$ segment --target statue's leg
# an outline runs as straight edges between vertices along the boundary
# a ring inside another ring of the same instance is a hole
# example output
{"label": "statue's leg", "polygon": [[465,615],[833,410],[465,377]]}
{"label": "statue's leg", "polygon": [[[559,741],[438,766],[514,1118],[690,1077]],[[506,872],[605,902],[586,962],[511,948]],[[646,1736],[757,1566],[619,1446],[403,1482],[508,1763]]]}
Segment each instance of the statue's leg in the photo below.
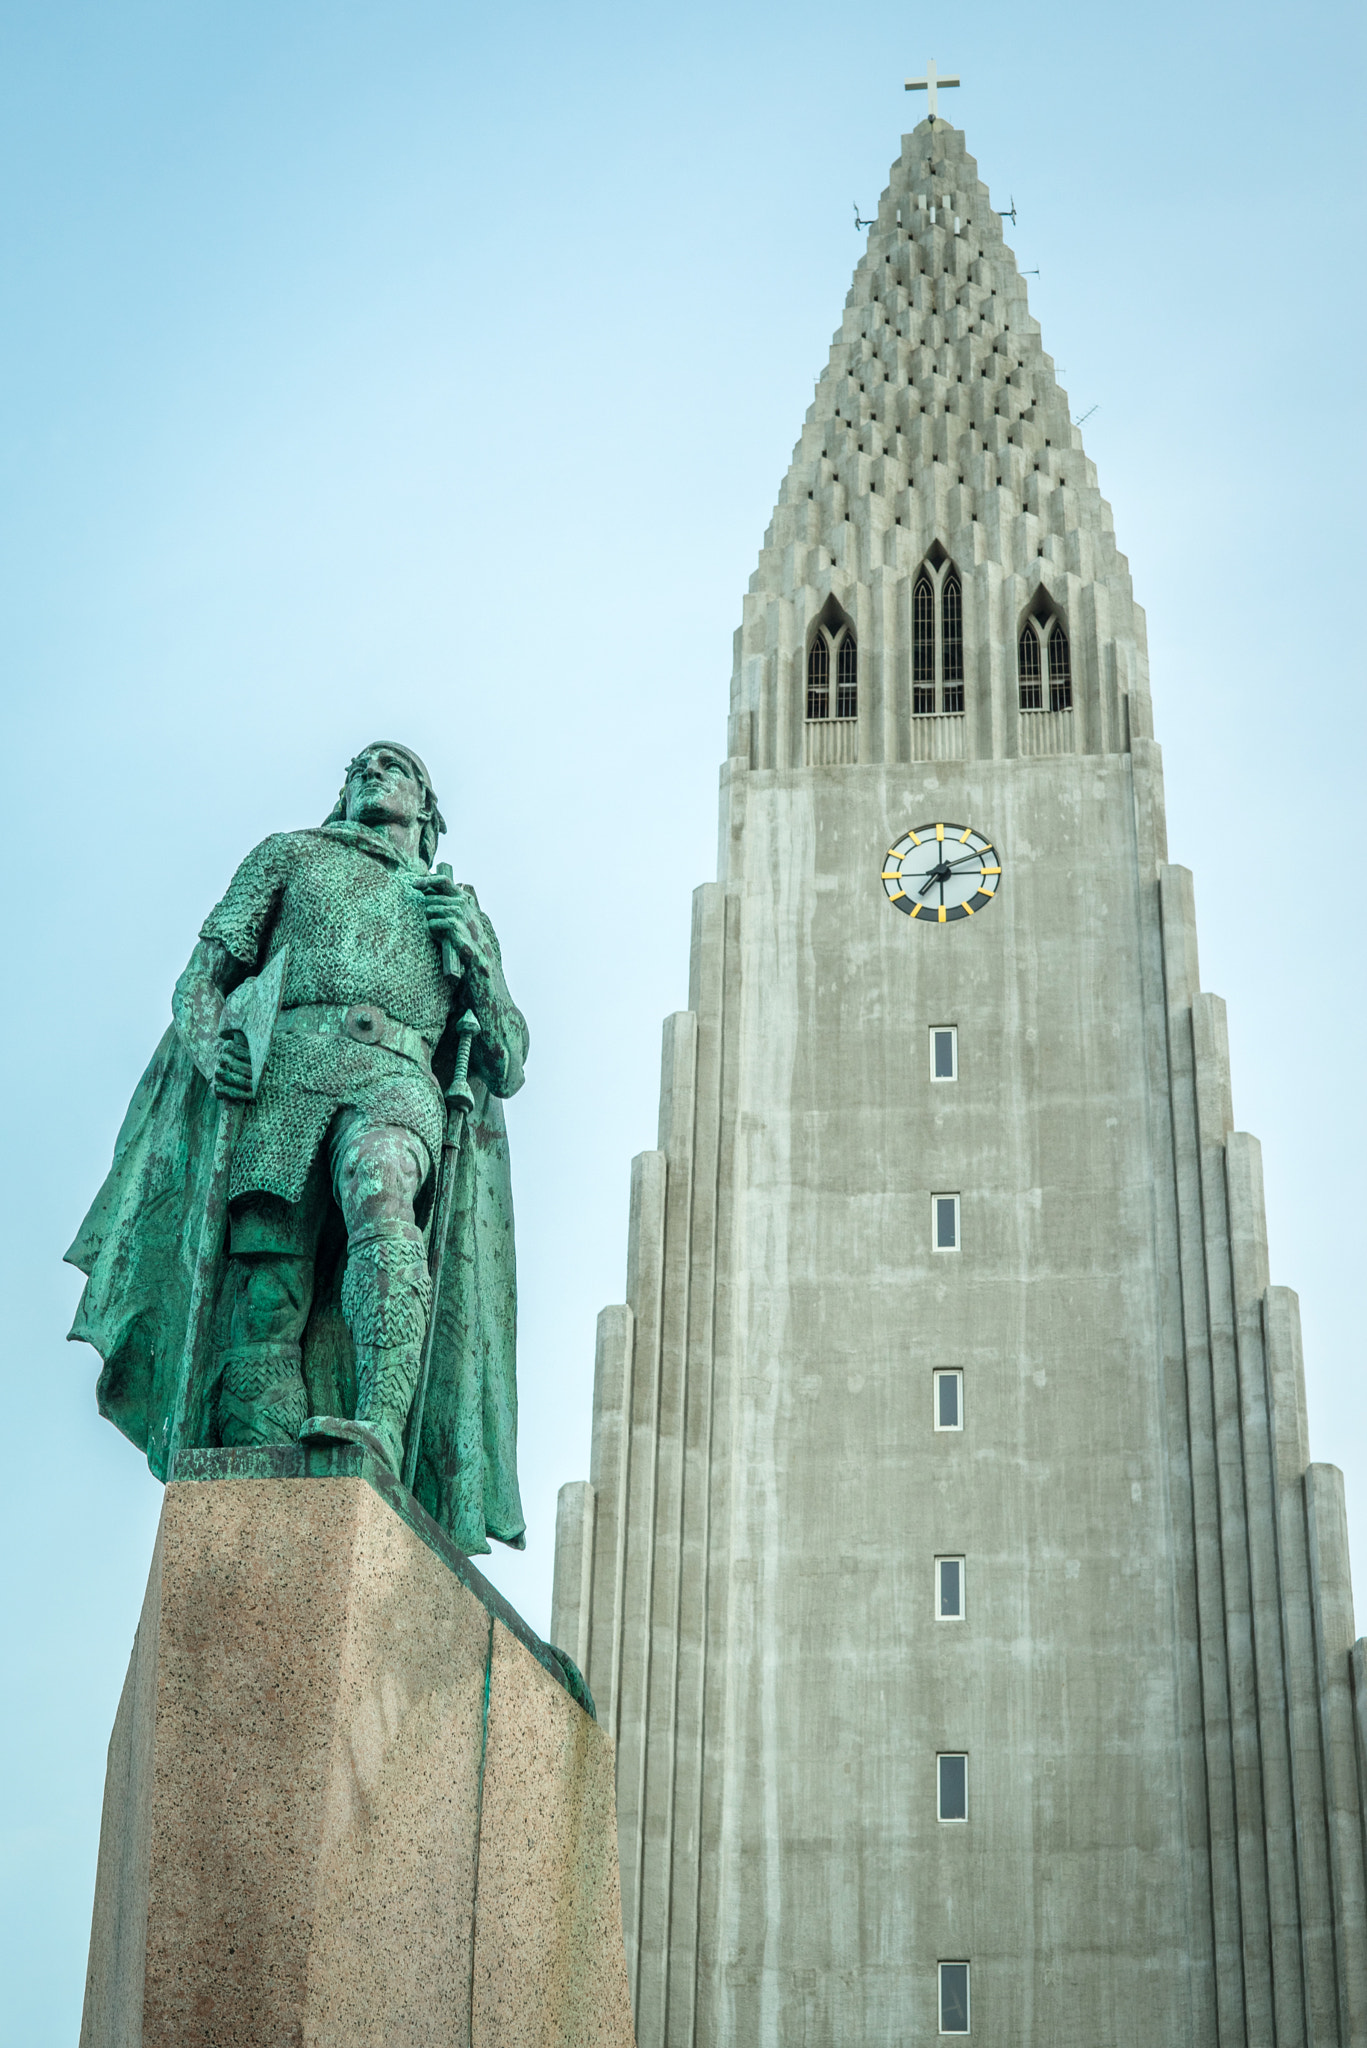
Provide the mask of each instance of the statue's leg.
{"label": "statue's leg", "polygon": [[356,1417],[377,1435],[396,1474],[402,1470],[404,1430],[419,1371],[431,1290],[423,1237],[414,1220],[414,1203],[432,1167],[423,1139],[402,1126],[368,1122],[363,1111],[349,1110],[338,1122],[332,1140],[334,1187],[347,1226],[348,1256],[341,1294],[342,1309],[355,1347],[358,1391]]}
{"label": "statue's leg", "polygon": [[228,1348],[224,1353],[219,1399],[219,1434],[224,1445],[259,1446],[294,1442],[308,1413],[300,1347],[313,1295],[315,1251],[327,1197],[326,1173],[313,1174],[300,1202],[291,1204],[271,1195],[247,1195],[234,1204],[230,1219],[231,1277],[234,1288]]}

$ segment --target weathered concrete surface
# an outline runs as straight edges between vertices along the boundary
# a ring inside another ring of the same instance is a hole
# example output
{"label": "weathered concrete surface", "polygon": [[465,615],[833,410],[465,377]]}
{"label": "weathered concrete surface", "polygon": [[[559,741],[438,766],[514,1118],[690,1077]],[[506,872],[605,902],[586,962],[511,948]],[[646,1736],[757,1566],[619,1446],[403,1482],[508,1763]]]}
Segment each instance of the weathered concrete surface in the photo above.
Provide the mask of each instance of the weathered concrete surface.
{"label": "weathered concrete surface", "polygon": [[616,1880],[611,1745],[601,1730],[361,1479],[209,1481],[168,1487],[145,1607],[110,1750],[82,2048],[234,2048],[291,2042],[326,2048],[632,2042]]}
{"label": "weathered concrete surface", "polygon": [[[958,132],[942,121],[905,137],[745,598],[735,652],[716,882],[696,892],[688,1011],[666,1021],[658,1144],[633,1164],[626,1304],[601,1322],[591,1471],[593,1563],[584,1568],[585,1514],[563,1518],[557,1627],[589,1648],[588,1677],[617,1741],[624,1920],[641,2048],[894,2048],[936,2035],[936,1963],[970,1962],[973,2035],[1020,2048],[1240,2048],[1367,2041],[1367,1918],[1349,1659],[1352,1593],[1335,1485],[1309,1472],[1296,1300],[1270,1281],[1257,1143],[1234,1131],[1223,1006],[1199,987],[1191,876],[1167,863],[1161,763],[1152,735],[1143,613],[997,217]],[[958,925],[915,924],[889,903],[879,874],[896,839],[940,820],[990,835],[1004,867],[995,901]],[[947,708],[937,639],[934,713],[917,711],[913,592],[924,562],[942,585],[947,556],[963,584],[963,710]],[[1072,708],[1021,708],[1017,635],[1037,605],[1066,626],[1072,651]],[[806,653],[822,621],[839,618],[858,638],[857,716],[806,720]],[[935,1757],[968,1752],[968,1823],[938,1823]],[[966,1616],[941,1622],[931,1600],[935,1557],[966,1559]],[[932,1372],[963,1371],[964,1428],[933,1429]],[[961,1249],[931,1248],[931,1195],[960,1197]],[[958,1079],[931,1081],[930,1028],[958,1026]]]}

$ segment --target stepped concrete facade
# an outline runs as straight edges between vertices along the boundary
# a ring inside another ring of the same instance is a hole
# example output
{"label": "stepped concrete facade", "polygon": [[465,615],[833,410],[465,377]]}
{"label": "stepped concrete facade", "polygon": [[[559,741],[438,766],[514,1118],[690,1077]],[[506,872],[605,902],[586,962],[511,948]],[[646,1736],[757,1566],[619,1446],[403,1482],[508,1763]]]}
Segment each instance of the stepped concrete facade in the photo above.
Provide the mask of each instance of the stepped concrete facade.
{"label": "stepped concrete facade", "polygon": [[[1005,2045],[1364,2043],[1367,2039],[1367,1887],[1364,1882],[1367,1666],[1354,1634],[1341,1475],[1309,1460],[1296,1297],[1270,1282],[1257,1140],[1235,1130],[1222,1002],[1199,987],[1192,877],[1167,861],[1161,762],[1152,734],[1143,613],[990,198],[955,128],[929,120],[904,139],[753,576],[736,642],[716,881],[696,891],[688,1010],[666,1022],[658,1146],[632,1164],[627,1299],[599,1319],[591,1475],[561,1491],[552,1636],[583,1666],[614,1738],[626,1949],[641,2048],[876,2048],[958,2032]],[[943,825],[990,842],[978,908],[942,919],[888,859]],[[964,1757],[965,1819],[945,1818],[941,1758]],[[958,1427],[937,1427],[943,1373],[953,1374]]]}

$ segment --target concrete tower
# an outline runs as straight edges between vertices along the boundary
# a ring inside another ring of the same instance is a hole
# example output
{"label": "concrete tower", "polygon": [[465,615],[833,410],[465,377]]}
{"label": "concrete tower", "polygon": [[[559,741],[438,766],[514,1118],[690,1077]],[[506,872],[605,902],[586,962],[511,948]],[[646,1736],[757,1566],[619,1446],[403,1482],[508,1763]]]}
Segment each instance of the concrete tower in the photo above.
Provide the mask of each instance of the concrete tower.
{"label": "concrete tower", "polygon": [[1340,1473],[1309,1463],[1296,1298],[1269,1282],[1258,1143],[1233,1127],[1222,1002],[1199,988],[1191,876],[1167,863],[1160,756],[1152,736],[1143,613],[1000,224],[959,131],[931,120],[904,138],[743,605],[721,796],[719,879],[696,892],[688,1011],[666,1022],[658,1148],[633,1162],[626,1303],[601,1314],[590,1478],[561,1492],[553,1634],[584,1666],[616,1744],[625,1929],[641,2048],[892,2048],[955,2031],[1014,2048],[1367,2042],[1367,1948],[1362,1785],[1367,1674],[1354,1632]]}

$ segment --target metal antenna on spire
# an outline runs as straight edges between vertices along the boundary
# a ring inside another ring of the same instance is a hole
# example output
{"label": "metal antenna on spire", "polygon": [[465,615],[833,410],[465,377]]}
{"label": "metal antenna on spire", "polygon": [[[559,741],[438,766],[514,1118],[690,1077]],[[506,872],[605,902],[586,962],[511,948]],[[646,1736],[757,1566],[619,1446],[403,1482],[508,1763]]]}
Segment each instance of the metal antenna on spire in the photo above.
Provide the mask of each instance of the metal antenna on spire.
{"label": "metal antenna on spire", "polygon": [[1015,226],[1017,221],[1017,213],[1013,195],[1008,210],[995,209],[1002,220],[1009,219]]}
{"label": "metal antenna on spire", "polygon": [[858,203],[854,201],[854,223],[857,231],[861,231],[876,224],[876,219],[861,220]]}
{"label": "metal antenna on spire", "polygon": [[927,63],[925,76],[918,79],[906,79],[904,90],[925,90],[928,95],[928,115],[933,123],[937,113],[937,88],[957,88],[960,84],[959,75],[937,76],[935,64],[931,61]]}

